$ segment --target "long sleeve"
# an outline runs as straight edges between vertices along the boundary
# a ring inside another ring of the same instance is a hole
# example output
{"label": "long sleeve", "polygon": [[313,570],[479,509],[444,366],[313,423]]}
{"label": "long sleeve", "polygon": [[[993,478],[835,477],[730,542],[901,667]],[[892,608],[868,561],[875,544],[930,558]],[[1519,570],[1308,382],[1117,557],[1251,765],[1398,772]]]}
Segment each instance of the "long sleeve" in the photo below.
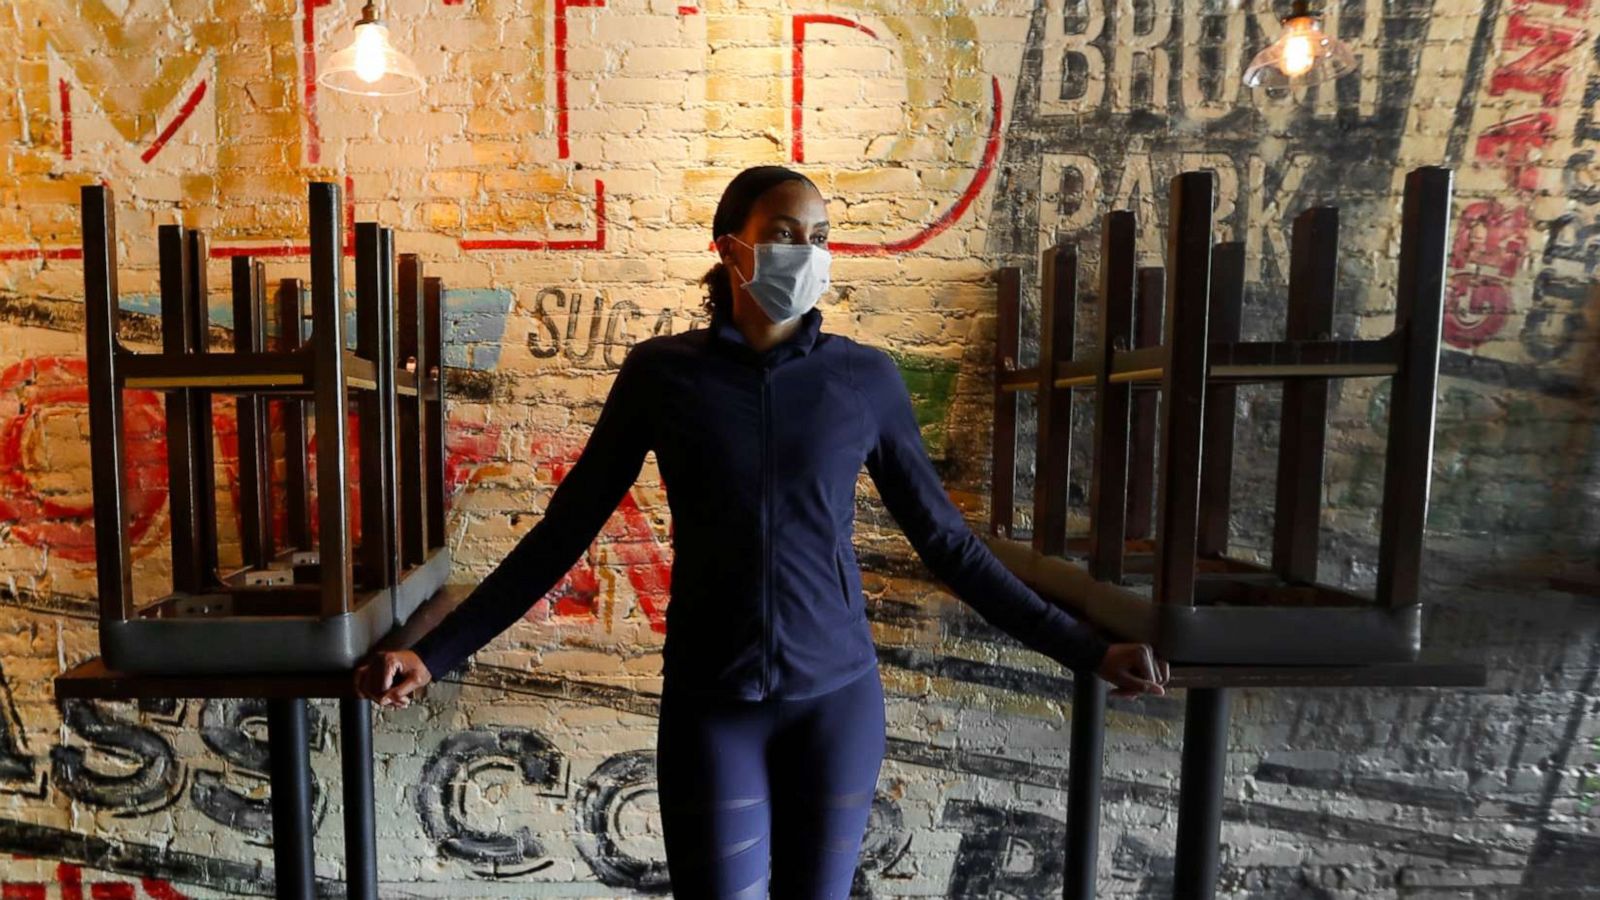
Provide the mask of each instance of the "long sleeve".
{"label": "long sleeve", "polygon": [[864,347],[871,359],[859,381],[877,425],[877,436],[867,458],[867,468],[885,504],[929,569],[990,623],[1032,649],[1072,669],[1097,669],[1110,644],[1091,627],[1043,598],[1010,572],[975,534],[949,496],[926,451],[903,378],[886,352]]}
{"label": "long sleeve", "polygon": [[596,536],[636,480],[652,443],[647,392],[650,384],[640,346],[635,346],[625,357],[590,436],[580,456],[554,490],[542,517],[470,595],[412,647],[435,679],[452,670],[521,617],[567,573]]}

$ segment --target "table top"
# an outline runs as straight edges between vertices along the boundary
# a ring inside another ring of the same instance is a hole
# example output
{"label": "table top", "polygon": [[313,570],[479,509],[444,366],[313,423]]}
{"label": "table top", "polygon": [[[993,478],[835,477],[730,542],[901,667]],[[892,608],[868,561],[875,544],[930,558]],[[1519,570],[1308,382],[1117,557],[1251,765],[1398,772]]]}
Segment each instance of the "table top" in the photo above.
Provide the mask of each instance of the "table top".
{"label": "table top", "polygon": [[[177,698],[358,698],[351,671],[204,676],[131,673],[109,670],[97,656],[74,667],[56,678],[54,687],[59,698],[106,699]],[[1481,687],[1487,685],[1486,665],[1454,658],[1435,651],[1426,651],[1413,662],[1341,666],[1211,665],[1171,664],[1168,688],[1250,687]],[[424,602],[403,626],[392,631],[377,646],[381,649],[403,649],[412,645],[470,593],[472,585],[448,585]]]}
{"label": "table top", "polygon": [[[261,698],[270,699],[315,698],[357,699],[352,670],[320,672],[223,675],[169,675],[122,672],[108,669],[101,657],[94,657],[69,669],[54,680],[58,699],[232,698]],[[469,594],[473,585],[446,585],[421,605],[402,627],[395,628],[378,643],[377,649],[403,649],[411,646]]]}
{"label": "table top", "polygon": [[1437,652],[1424,651],[1416,661],[1342,666],[1234,665],[1193,665],[1173,663],[1170,667],[1169,688],[1249,687],[1484,687],[1488,681],[1486,665],[1453,658]]}

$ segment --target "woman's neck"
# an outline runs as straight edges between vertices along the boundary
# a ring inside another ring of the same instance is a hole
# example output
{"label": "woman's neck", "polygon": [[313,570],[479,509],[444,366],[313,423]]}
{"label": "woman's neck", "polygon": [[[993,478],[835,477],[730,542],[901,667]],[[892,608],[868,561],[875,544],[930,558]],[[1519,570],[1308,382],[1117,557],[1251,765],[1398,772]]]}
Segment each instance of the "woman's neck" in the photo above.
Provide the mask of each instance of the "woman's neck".
{"label": "woman's neck", "polygon": [[802,317],[797,317],[792,321],[782,324],[774,323],[753,299],[745,295],[736,299],[733,305],[732,320],[749,345],[758,352],[767,350],[792,336],[801,324]]}

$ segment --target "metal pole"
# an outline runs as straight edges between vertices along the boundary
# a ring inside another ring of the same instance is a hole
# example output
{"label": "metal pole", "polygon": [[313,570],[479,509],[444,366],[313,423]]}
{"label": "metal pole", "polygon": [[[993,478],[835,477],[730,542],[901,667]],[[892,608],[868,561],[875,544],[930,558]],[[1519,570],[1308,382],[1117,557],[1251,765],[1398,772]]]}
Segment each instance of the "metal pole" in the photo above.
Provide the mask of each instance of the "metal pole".
{"label": "metal pole", "polygon": [[309,762],[307,706],[304,698],[268,700],[268,734],[276,897],[280,900],[311,900],[315,895],[312,835],[311,778]]}
{"label": "metal pole", "polygon": [[85,185],[80,188],[85,292],[85,329],[88,389],[95,402],[88,404],[92,462],[91,469],[97,584],[101,622],[128,620],[134,615],[126,485],[124,429],[125,405],[119,381],[120,351],[116,333],[120,314],[117,274],[117,244],[113,190],[103,185]]}
{"label": "metal pole", "polygon": [[1228,716],[1228,698],[1224,688],[1190,688],[1187,692],[1181,771],[1173,897],[1177,900],[1213,900],[1218,875],[1221,819],[1225,770]]}
{"label": "metal pole", "polygon": [[378,885],[376,848],[371,705],[370,701],[362,698],[342,698],[340,702],[341,765],[343,786],[347,899],[352,900],[378,900]]}
{"label": "metal pole", "polygon": [[1068,779],[1067,818],[1067,838],[1063,897],[1067,900],[1093,900],[1095,895],[1102,792],[1104,722],[1107,686],[1091,671],[1074,671],[1074,680]]}

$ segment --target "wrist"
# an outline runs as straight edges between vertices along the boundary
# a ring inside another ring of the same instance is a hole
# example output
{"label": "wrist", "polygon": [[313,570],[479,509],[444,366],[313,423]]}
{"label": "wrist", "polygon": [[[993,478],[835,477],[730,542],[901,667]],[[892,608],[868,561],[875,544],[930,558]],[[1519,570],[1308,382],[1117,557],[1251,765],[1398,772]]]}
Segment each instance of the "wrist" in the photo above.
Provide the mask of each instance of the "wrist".
{"label": "wrist", "polygon": [[433,669],[426,658],[414,650],[405,650],[400,652],[409,654],[416,665],[429,680],[433,680]]}
{"label": "wrist", "polygon": [[436,645],[436,641],[429,640],[432,635],[431,631],[405,651],[411,653],[426,672],[431,680],[436,680],[445,670],[447,660],[442,658],[444,654],[442,649]]}

